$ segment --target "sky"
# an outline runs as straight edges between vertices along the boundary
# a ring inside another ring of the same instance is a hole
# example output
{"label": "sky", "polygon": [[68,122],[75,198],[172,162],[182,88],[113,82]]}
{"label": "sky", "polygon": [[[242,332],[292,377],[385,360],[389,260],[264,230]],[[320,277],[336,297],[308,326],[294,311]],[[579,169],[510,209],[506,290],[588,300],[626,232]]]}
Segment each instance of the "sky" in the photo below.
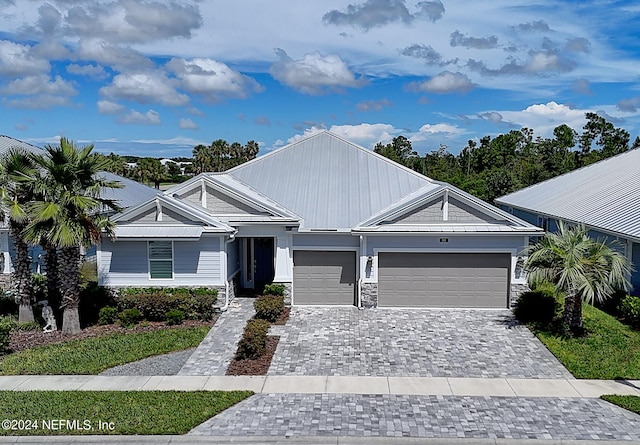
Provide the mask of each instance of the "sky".
{"label": "sky", "polygon": [[62,135],[80,144],[94,144],[98,152],[160,157],[190,156],[194,146],[218,139],[241,142],[259,141],[261,155],[324,128],[368,148],[403,134],[420,154],[445,146],[455,154],[470,140],[526,127],[547,138],[560,123],[581,131],[586,111],[596,112],[631,133],[632,139],[640,133],[640,41],[637,36],[640,8],[638,1],[594,0],[583,1],[509,0],[474,1],[358,0],[196,0],[176,1],[154,0],[0,0],[0,133],[37,145],[56,144]]}

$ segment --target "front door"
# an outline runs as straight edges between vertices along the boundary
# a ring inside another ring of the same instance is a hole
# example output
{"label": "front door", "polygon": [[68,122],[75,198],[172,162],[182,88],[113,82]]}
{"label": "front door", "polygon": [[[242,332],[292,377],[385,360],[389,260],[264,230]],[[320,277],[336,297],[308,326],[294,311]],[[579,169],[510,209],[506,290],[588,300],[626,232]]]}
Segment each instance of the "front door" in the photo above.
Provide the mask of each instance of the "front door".
{"label": "front door", "polygon": [[275,274],[274,261],[274,238],[243,238],[243,265],[242,270],[243,272],[242,287],[246,289],[254,289],[258,292],[262,292],[265,285],[272,282]]}

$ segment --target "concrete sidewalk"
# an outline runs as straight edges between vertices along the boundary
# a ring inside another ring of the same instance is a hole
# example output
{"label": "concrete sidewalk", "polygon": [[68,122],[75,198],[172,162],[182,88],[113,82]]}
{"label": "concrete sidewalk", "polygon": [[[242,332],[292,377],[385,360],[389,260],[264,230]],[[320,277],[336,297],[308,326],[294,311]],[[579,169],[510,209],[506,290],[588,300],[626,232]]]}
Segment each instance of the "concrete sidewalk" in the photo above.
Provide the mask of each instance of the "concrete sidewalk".
{"label": "concrete sidewalk", "polygon": [[206,390],[250,390],[260,394],[354,394],[413,395],[531,397],[570,397],[593,398],[606,394],[640,395],[640,381],[634,380],[531,379],[493,378],[394,377],[328,376],[79,376],[0,376],[0,390],[26,391],[33,390],[108,390],[121,391],[178,390],[183,391]]}
{"label": "concrete sidewalk", "polygon": [[[619,445],[621,441],[595,440],[546,440],[524,439],[466,439],[462,438],[448,439],[444,438],[350,437],[272,437],[268,436],[236,437],[168,436],[18,436],[16,437],[0,437],[0,443],[21,444],[42,444],[71,445],[85,444],[98,445],[112,445],[116,444],[129,445],[135,444],[146,445],[203,444],[255,445],[262,444],[311,445],[454,445],[458,444],[477,445],[508,445],[512,444],[525,445]],[[624,445],[640,445],[640,441],[623,441]]]}
{"label": "concrete sidewalk", "polygon": [[[110,445],[119,444],[126,445],[137,444],[145,445],[206,444],[253,445],[263,444],[314,445],[452,445],[461,444],[474,445],[508,445],[512,444],[525,445],[619,445],[621,441],[595,440],[546,440],[524,439],[465,439],[461,438],[449,439],[444,438],[348,437],[276,437],[264,436],[242,437],[210,437],[188,436],[23,436],[19,437],[0,437],[0,443],[21,444],[42,444],[71,445],[85,444],[98,445]],[[624,445],[640,445],[640,441],[623,441]]]}

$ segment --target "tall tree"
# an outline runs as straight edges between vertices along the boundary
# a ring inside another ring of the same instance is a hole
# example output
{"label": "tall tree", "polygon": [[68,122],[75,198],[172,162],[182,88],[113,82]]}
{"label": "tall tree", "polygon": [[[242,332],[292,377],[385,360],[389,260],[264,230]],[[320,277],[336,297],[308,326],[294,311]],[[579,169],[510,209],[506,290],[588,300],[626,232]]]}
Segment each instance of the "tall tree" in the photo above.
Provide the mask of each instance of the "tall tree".
{"label": "tall tree", "polygon": [[[627,151],[629,148],[630,135],[625,129],[617,128],[603,117],[595,113],[589,112],[586,115],[587,122],[583,128],[584,131],[580,138],[580,145],[585,163],[589,163]],[[589,156],[594,142],[600,147],[600,156]]]}
{"label": "tall tree", "polygon": [[404,136],[397,136],[392,139],[392,142],[387,144],[377,143],[373,151],[386,157],[400,164],[405,165],[409,162],[410,159],[418,157],[417,153],[413,150],[411,141]]}
{"label": "tall tree", "polygon": [[608,298],[617,290],[630,288],[629,278],[631,269],[630,261],[624,255],[608,246],[605,242],[592,240],[588,235],[587,229],[583,226],[569,227],[561,222],[558,233],[548,233],[536,244],[526,249],[527,260],[524,267],[528,274],[528,279],[531,284],[543,281],[548,281],[554,284],[557,290],[565,294],[564,321],[569,335],[580,334],[582,326],[582,300],[588,303],[601,302]]}
{"label": "tall tree", "polygon": [[58,249],[60,256],[60,288],[62,296],[63,317],[62,332],[68,334],[80,332],[80,323],[78,309],[80,297],[79,286],[80,246],[89,247],[99,242],[103,231],[112,234],[113,224],[99,212],[107,210],[117,211],[121,210],[113,200],[102,198],[101,194],[104,189],[119,187],[119,183],[106,180],[97,174],[105,168],[104,159],[93,153],[93,145],[85,146],[76,146],[72,141],[61,137],[59,145],[46,145],[45,154],[33,156],[39,168],[39,175],[32,181],[36,198],[30,205],[28,210],[31,220],[24,231],[26,239],[34,241],[44,240]]}
{"label": "tall tree", "polygon": [[159,189],[161,182],[167,179],[167,170],[158,159],[145,157],[139,160],[136,169],[136,176],[139,177],[142,182],[149,182],[153,183],[155,188]]}
{"label": "tall tree", "polygon": [[225,171],[236,166],[255,158],[259,150],[259,145],[253,140],[248,142],[244,146],[237,142],[230,144],[226,140],[219,139],[212,142],[211,146],[199,145],[193,149],[193,168],[195,173],[214,172]]}
{"label": "tall tree", "polygon": [[13,147],[0,158],[0,209],[1,215],[8,223],[9,233],[13,240],[15,253],[12,259],[14,271],[11,278],[13,291],[19,303],[19,322],[35,321],[32,306],[32,298],[33,290],[31,276],[31,260],[29,256],[29,245],[24,236],[23,232],[29,221],[26,207],[33,195],[30,179],[34,177],[37,172],[28,152]]}

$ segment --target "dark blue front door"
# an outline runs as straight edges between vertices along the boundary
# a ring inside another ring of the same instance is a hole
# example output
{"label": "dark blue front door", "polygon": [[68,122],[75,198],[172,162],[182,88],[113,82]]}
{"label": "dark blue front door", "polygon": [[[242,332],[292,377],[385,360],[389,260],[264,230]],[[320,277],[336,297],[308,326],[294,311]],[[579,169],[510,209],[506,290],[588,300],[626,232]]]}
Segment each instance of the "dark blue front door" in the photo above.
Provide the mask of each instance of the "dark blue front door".
{"label": "dark blue front door", "polygon": [[272,282],[275,274],[274,263],[274,238],[254,238],[254,245],[255,269],[255,290],[261,293],[265,285]]}

